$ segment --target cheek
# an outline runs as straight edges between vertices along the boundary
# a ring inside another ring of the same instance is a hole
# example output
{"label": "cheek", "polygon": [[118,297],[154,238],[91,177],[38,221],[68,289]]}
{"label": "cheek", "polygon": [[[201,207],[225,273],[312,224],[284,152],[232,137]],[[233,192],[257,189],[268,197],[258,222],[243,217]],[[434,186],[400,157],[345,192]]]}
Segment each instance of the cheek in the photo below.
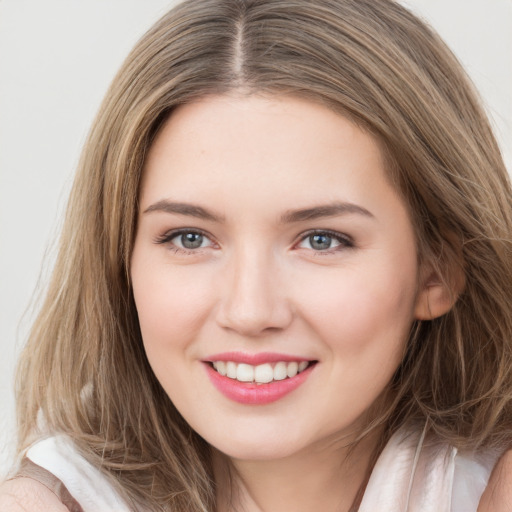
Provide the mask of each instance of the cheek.
{"label": "cheek", "polygon": [[212,287],[204,286],[205,280],[191,278],[189,269],[174,266],[150,264],[141,266],[134,263],[132,267],[132,278],[135,302],[138,314],[144,348],[151,367],[156,377],[179,411],[186,411],[189,403],[199,404],[203,399],[199,388],[190,387],[191,372],[198,370],[193,366],[196,360],[193,343],[199,336],[199,332],[204,323],[204,319],[209,313],[212,302],[207,292]]}
{"label": "cheek", "polygon": [[[196,275],[192,280],[190,274],[190,269],[183,267],[165,267],[150,264],[142,266],[135,262],[132,266],[132,278],[135,302],[138,314],[143,341],[149,357],[156,355],[163,350],[172,351],[187,345],[195,336],[209,310],[208,306],[211,302],[208,291],[212,287],[204,286],[205,280]],[[160,269],[156,273],[155,268]]]}
{"label": "cheek", "polygon": [[344,350],[347,355],[371,357],[372,352],[378,357],[387,350],[388,354],[396,350],[401,351],[413,320],[413,316],[416,292],[415,265],[408,265],[411,271],[394,267],[382,269],[383,265],[374,267],[368,266],[335,272],[325,280],[326,286],[320,287],[317,280],[305,284],[305,288],[310,290],[303,300],[303,315],[317,332],[321,332],[323,339],[328,340],[331,350]]}

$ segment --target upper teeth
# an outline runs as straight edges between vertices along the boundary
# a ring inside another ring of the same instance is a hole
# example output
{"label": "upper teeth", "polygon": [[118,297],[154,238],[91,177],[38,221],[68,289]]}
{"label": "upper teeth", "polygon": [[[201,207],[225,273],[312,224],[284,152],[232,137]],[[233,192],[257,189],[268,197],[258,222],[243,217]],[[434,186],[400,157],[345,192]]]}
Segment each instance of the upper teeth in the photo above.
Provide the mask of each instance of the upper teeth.
{"label": "upper teeth", "polygon": [[274,380],[282,380],[293,377],[306,368],[310,364],[306,361],[296,362],[278,362],[273,366],[269,363],[254,366],[250,364],[220,361],[214,361],[213,366],[219,374],[243,382],[269,383]]}

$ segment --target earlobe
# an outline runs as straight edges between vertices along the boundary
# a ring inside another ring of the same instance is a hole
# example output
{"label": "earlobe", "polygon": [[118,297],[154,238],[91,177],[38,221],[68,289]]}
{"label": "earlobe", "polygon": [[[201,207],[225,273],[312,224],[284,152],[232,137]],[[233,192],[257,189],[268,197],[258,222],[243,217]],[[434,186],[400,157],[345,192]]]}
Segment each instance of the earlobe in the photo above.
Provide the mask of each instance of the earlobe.
{"label": "earlobe", "polygon": [[415,319],[420,320],[432,320],[445,314],[451,310],[463,289],[465,284],[463,269],[459,268],[452,274],[451,282],[443,280],[434,270],[431,270],[421,285],[416,301],[415,314]]}

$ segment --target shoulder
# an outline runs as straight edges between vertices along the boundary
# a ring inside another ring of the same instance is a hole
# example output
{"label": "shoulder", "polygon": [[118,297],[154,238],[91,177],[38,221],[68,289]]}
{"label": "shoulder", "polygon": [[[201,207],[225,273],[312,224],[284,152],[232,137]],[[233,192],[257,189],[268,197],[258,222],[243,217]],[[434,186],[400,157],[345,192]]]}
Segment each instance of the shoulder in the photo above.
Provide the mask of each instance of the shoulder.
{"label": "shoulder", "polygon": [[49,510],[56,512],[68,512],[68,510],[54,493],[38,481],[28,478],[21,477],[11,480],[9,480],[0,485],[0,510],[3,512],[46,512]]}
{"label": "shoulder", "polygon": [[477,512],[510,512],[512,509],[512,450],[508,450],[499,460],[491,474],[487,487],[482,496]]}

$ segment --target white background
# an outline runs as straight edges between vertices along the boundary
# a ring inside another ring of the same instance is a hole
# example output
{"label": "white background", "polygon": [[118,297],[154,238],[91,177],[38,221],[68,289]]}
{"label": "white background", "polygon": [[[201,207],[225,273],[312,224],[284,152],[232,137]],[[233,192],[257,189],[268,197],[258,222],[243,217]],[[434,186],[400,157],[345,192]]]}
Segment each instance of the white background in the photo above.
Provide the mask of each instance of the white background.
{"label": "white background", "polygon": [[[33,312],[35,292],[44,287],[52,263],[60,219],[86,133],[107,86],[129,50],[146,29],[175,2],[167,0],[0,0],[0,477],[7,469],[14,445],[14,405],[12,385],[16,354],[26,336]],[[512,6],[512,0],[409,0],[403,2],[431,23],[445,39],[465,65],[481,93],[497,132],[509,170],[512,169]]]}

